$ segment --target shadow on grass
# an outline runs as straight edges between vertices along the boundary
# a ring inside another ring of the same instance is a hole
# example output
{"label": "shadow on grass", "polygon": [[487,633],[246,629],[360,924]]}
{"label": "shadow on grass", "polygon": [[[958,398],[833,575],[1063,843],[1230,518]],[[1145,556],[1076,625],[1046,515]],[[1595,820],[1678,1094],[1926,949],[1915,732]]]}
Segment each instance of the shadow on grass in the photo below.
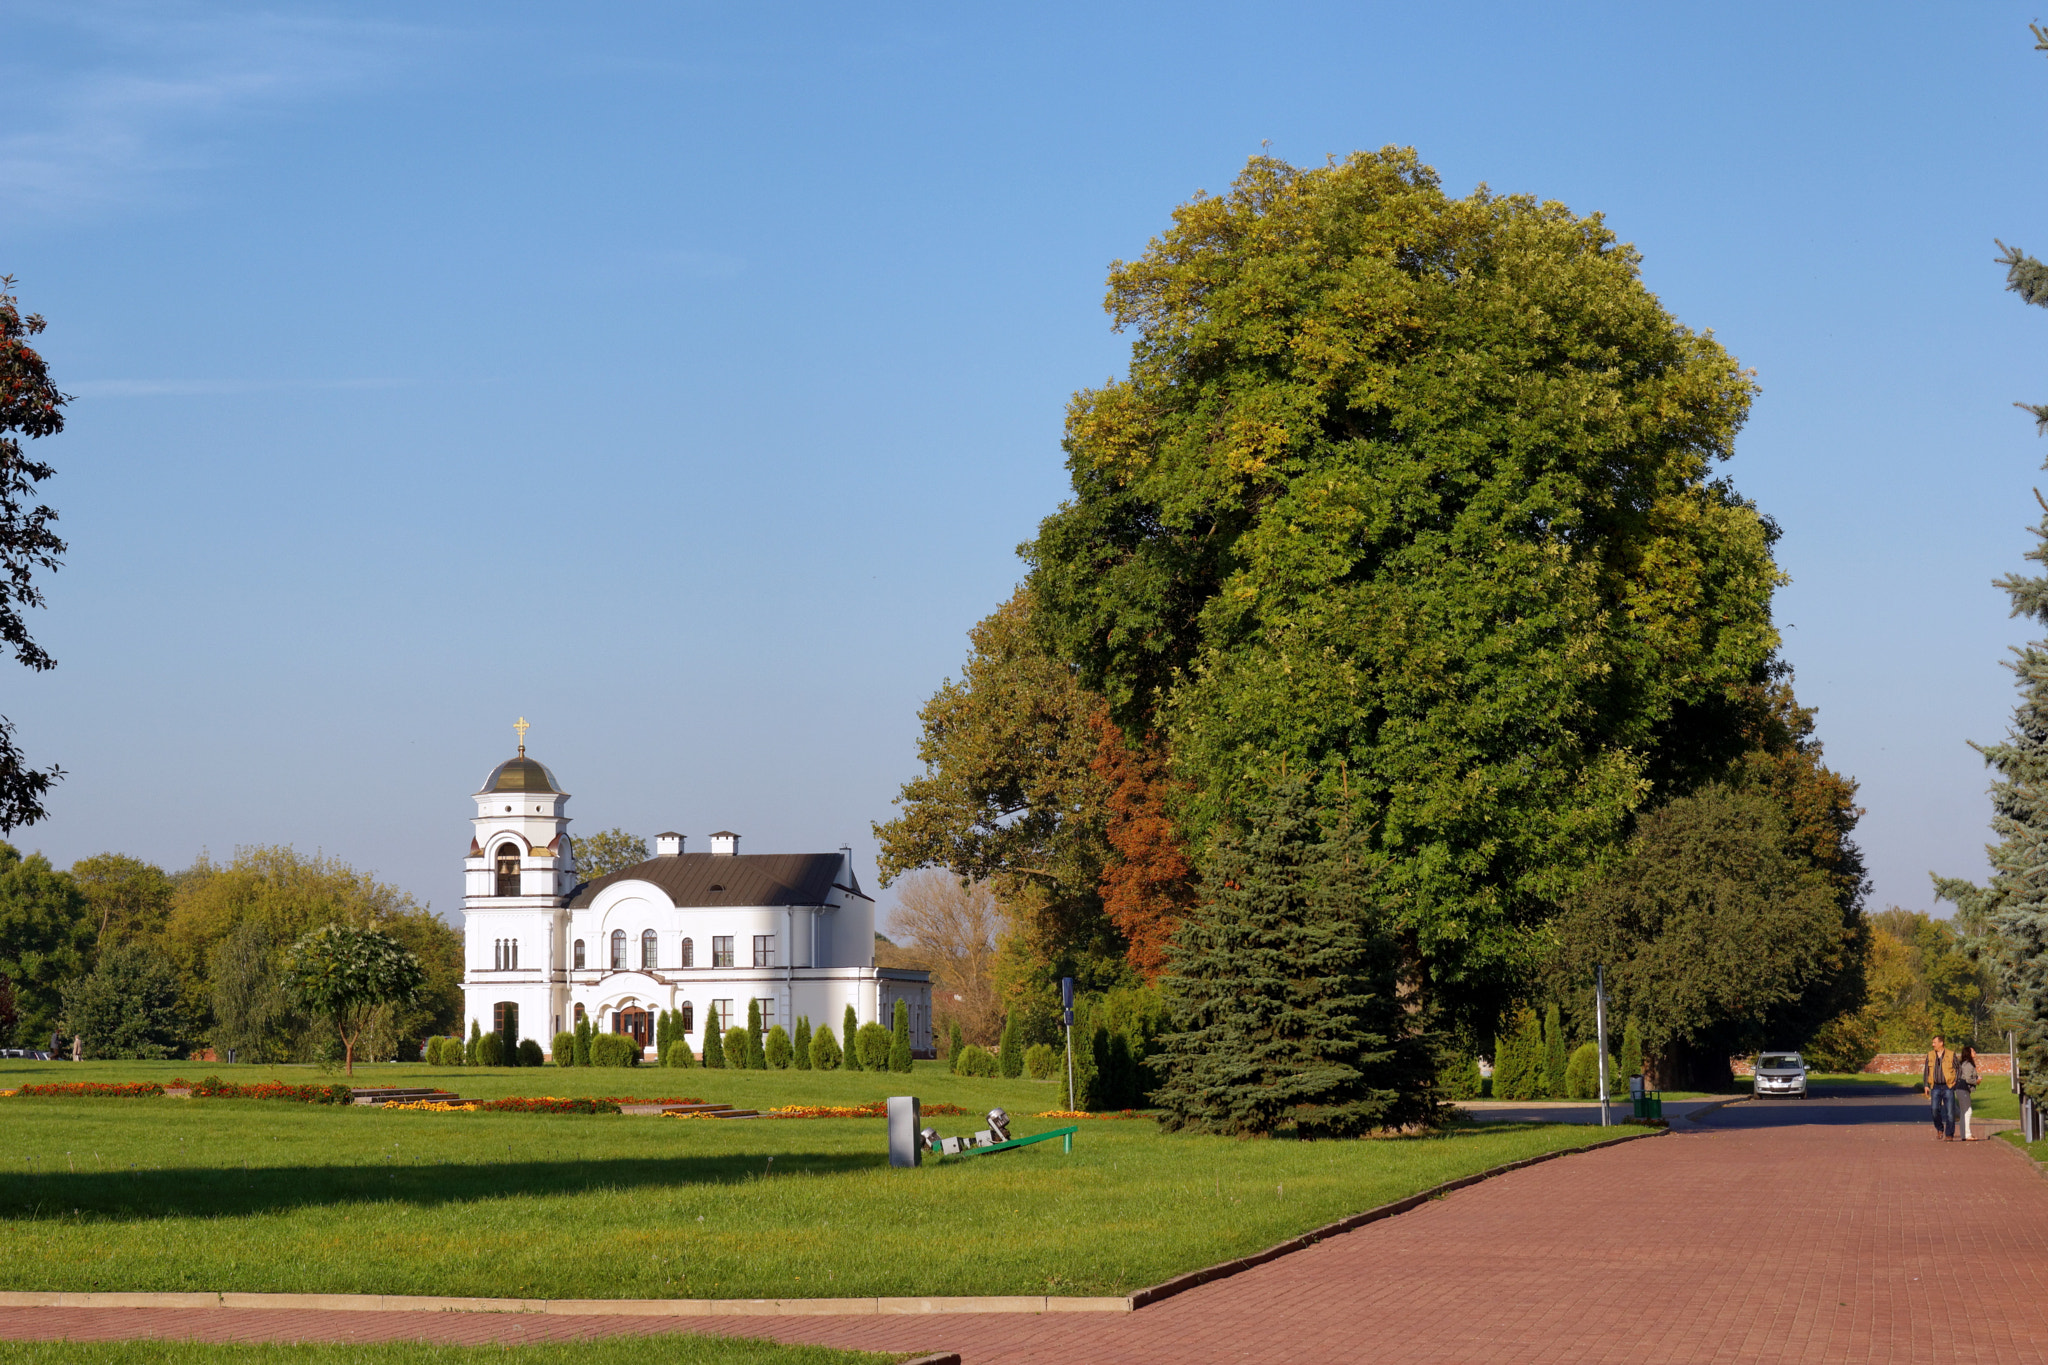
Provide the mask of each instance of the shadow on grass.
{"label": "shadow on grass", "polygon": [[[510,1161],[488,1164],[369,1163],[355,1166],[256,1166],[245,1169],[212,1167],[52,1172],[9,1176],[0,1187],[0,1220],[88,1216],[126,1222],[168,1217],[244,1216],[336,1205],[392,1203],[429,1207],[524,1195],[537,1197],[743,1183],[763,1177],[768,1162],[753,1153],[669,1158],[620,1158],[574,1162]],[[818,1154],[778,1153],[773,1157],[773,1175],[832,1174],[887,1168],[885,1153]]]}

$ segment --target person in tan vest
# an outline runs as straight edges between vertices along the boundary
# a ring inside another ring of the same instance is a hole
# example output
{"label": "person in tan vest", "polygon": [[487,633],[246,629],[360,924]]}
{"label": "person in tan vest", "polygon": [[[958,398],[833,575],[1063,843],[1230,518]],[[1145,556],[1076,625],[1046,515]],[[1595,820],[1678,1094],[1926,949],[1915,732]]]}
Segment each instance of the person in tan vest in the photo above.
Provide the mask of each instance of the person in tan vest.
{"label": "person in tan vest", "polygon": [[1946,1050],[1943,1038],[1936,1034],[1923,1064],[1923,1085],[1929,1096],[1937,1140],[1949,1141],[1955,1138],[1955,1122],[1952,1100],[1953,1089],[1956,1079],[1956,1061],[1954,1055]]}

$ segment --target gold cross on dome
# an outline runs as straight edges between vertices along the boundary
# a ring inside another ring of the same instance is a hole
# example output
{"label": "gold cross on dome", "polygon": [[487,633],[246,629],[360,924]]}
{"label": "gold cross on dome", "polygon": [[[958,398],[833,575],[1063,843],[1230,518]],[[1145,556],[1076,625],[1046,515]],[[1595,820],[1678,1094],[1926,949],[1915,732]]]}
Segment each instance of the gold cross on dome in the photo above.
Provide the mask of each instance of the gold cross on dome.
{"label": "gold cross on dome", "polygon": [[518,753],[520,757],[524,757],[524,739],[526,731],[531,728],[521,715],[514,727],[518,734],[519,738]]}

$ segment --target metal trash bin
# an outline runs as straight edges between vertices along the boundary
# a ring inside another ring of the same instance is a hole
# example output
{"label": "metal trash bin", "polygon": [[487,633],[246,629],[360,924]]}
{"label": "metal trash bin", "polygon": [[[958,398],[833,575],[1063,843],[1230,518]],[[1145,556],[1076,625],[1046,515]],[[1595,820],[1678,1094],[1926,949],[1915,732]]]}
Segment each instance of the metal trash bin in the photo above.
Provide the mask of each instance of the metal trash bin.
{"label": "metal trash bin", "polygon": [[1661,1092],[1655,1091],[1647,1091],[1636,1094],[1632,1100],[1632,1116],[1637,1119],[1659,1119],[1663,1118]]}

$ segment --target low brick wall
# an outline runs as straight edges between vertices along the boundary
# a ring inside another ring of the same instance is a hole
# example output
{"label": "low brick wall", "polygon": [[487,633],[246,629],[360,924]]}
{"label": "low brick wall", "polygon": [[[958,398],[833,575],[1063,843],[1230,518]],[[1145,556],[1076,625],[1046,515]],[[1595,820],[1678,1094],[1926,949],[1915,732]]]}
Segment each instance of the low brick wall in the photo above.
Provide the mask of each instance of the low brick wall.
{"label": "low brick wall", "polygon": [[[1924,1061],[1924,1053],[1882,1053],[1873,1058],[1860,1069],[1867,1074],[1920,1074]],[[1975,1056],[1982,1075],[2010,1076],[2012,1064],[2010,1054],[1979,1053]],[[1754,1072],[1754,1061],[1750,1058],[1731,1059],[1732,1070],[1736,1076],[1751,1076]]]}

